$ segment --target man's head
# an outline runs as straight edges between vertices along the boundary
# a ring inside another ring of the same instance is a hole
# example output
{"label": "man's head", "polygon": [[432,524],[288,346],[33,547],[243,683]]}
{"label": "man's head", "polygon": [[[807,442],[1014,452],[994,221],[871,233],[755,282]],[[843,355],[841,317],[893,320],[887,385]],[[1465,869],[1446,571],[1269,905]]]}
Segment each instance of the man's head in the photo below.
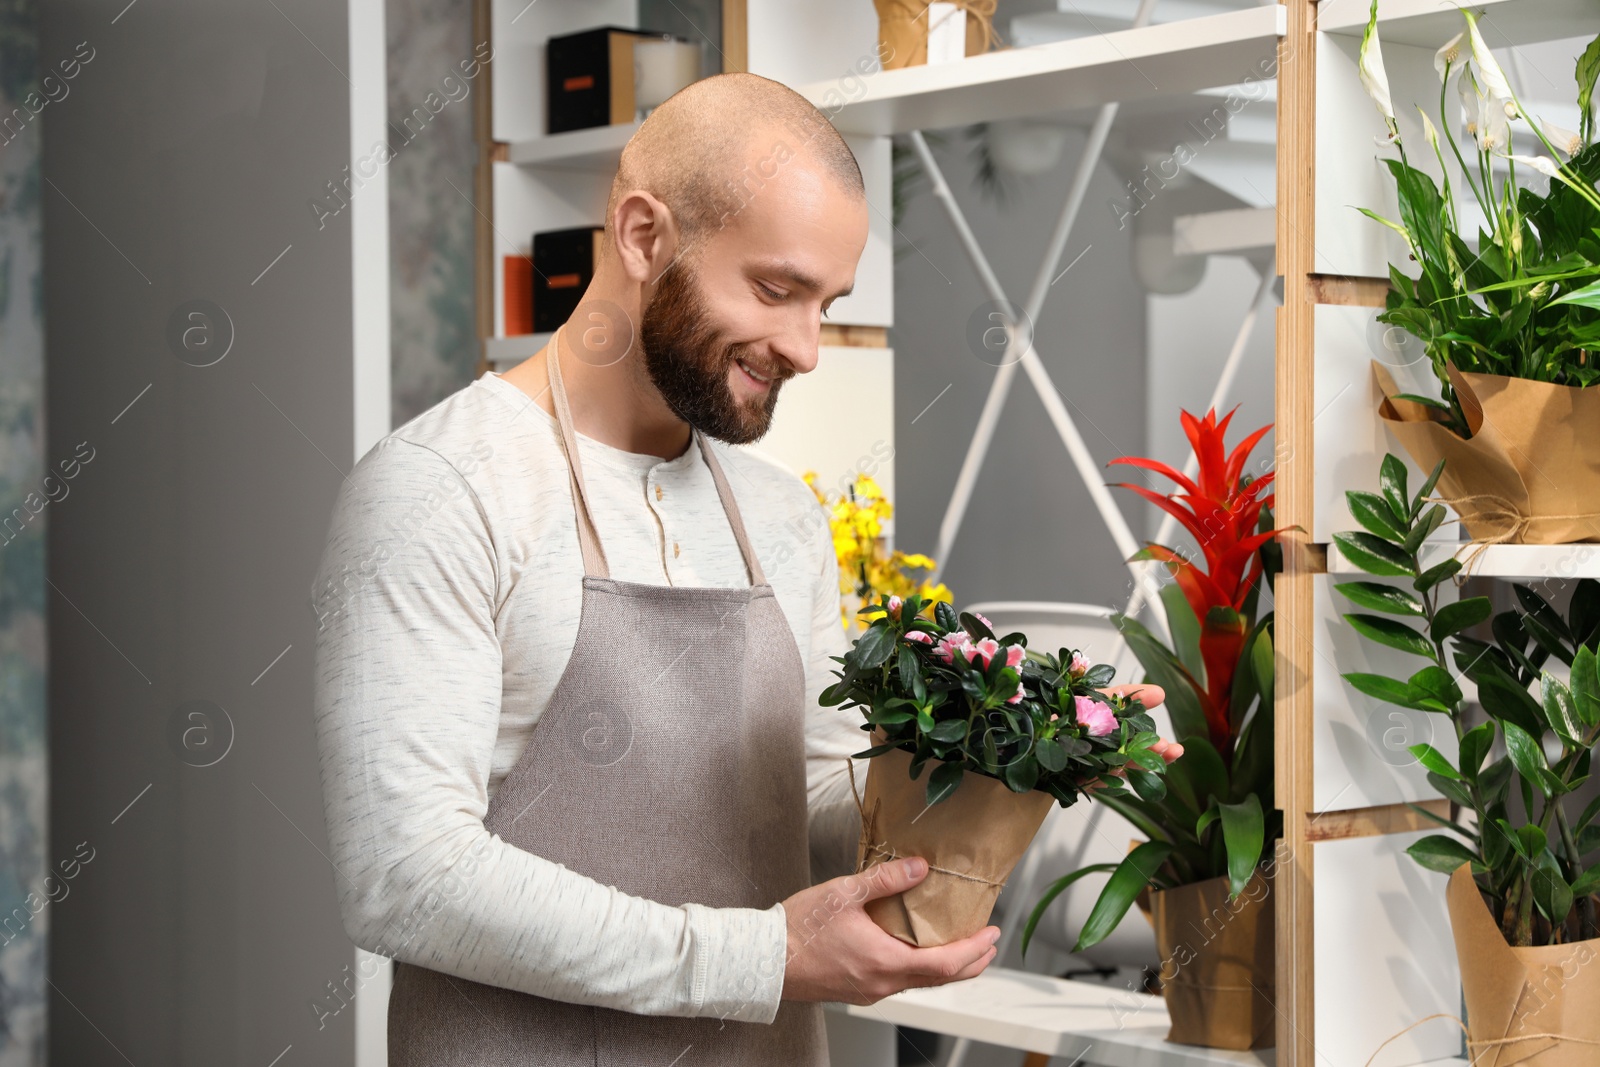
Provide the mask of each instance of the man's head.
{"label": "man's head", "polygon": [[846,143],[814,106],[780,83],[747,74],[727,74],[699,81],[656,108],[625,147],[608,206],[603,268],[616,265],[639,294],[639,339],[649,379],[676,417],[718,439],[740,443],[756,440],[767,431],[782,381],[815,368],[821,316],[834,299],[850,291],[867,235],[868,214],[860,171]]}

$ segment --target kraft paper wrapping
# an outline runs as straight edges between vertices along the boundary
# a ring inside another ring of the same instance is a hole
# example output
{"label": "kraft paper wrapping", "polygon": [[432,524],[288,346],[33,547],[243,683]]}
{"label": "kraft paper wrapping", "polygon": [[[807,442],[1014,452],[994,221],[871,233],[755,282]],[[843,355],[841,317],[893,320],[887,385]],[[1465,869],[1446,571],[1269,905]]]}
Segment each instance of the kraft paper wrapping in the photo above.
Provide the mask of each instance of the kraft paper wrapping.
{"label": "kraft paper wrapping", "polygon": [[1600,1062],[1600,939],[1552,946],[1509,947],[1471,876],[1469,864],[1453,872],[1447,888],[1447,901],[1461,973],[1469,1033],[1469,1053],[1476,1067],[1591,1067]]}
{"label": "kraft paper wrapping", "polygon": [[1600,388],[1583,388],[1448,369],[1473,435],[1464,440],[1443,425],[1431,408],[1395,397],[1399,390],[1385,366],[1374,360],[1374,375],[1384,396],[1378,414],[1422,470],[1430,471],[1442,458],[1446,463],[1436,492],[1456,511],[1472,540],[1488,543],[1557,544],[1600,540]]}
{"label": "kraft paper wrapping", "polygon": [[[874,0],[879,19],[880,52],[883,69],[895,69],[925,64],[927,60],[927,0]],[[989,51],[998,41],[992,26],[998,0],[953,0],[966,14],[966,55],[971,56]]]}
{"label": "kraft paper wrapping", "polygon": [[1233,903],[1228,902],[1228,881],[1225,876],[1150,894],[1151,907],[1162,964],[1159,975],[1170,1018],[1169,1042],[1232,1050],[1264,1049],[1275,1046],[1275,928],[1271,878],[1264,878],[1259,868]]}
{"label": "kraft paper wrapping", "polygon": [[864,907],[875,923],[890,934],[916,947],[933,947],[970,936],[986,926],[1001,888],[1044,820],[1055,799],[1043,792],[1015,793],[998,780],[968,771],[953,794],[930,807],[925,796],[928,777],[941,763],[930,759],[918,780],[910,779],[910,752],[894,750],[870,759],[862,811],[862,833],[858,847],[857,872],[890,859],[921,856],[930,864],[927,878],[902,894],[870,901]]}

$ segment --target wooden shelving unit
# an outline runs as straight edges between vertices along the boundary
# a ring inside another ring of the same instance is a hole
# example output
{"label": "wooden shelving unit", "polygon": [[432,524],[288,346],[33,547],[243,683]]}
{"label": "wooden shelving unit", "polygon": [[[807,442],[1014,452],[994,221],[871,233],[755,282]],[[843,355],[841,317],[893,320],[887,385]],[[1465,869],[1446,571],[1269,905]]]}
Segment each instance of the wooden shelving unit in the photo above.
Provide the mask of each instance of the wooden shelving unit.
{"label": "wooden shelving unit", "polygon": [[[1355,692],[1339,677],[1341,671],[1405,671],[1353,637],[1339,614],[1350,609],[1331,586],[1354,570],[1329,543],[1333,531],[1357,528],[1344,505],[1345,490],[1374,488],[1384,452],[1404,453],[1381,426],[1371,360],[1396,361],[1373,318],[1387,288],[1387,264],[1408,262],[1399,238],[1355,215],[1354,204],[1394,217],[1392,184],[1372,140],[1384,127],[1357,74],[1357,56],[1370,0],[1295,0],[1290,4],[1279,79],[1278,263],[1286,298],[1278,321],[1278,520],[1297,529],[1287,538],[1284,573],[1276,585],[1278,794],[1295,863],[1293,876],[1279,879],[1278,928],[1279,1064],[1364,1063],[1384,1041],[1433,1013],[1462,1016],[1457,968],[1444,901],[1444,877],[1417,867],[1402,851],[1425,828],[1408,803],[1438,801],[1420,773],[1384,756],[1377,737],[1391,725],[1395,710]],[[1380,0],[1379,32],[1403,137],[1423,142],[1413,100],[1436,108],[1440,84],[1432,66],[1434,51],[1464,27],[1458,8],[1430,0]],[[1438,541],[1425,549],[1430,563],[1457,555],[1474,575],[1532,582],[1600,575],[1600,545],[1470,545]],[[1497,49],[1595,33],[1594,4],[1575,0],[1482,0],[1472,5],[1487,41]],[[1459,1054],[1462,1038],[1454,1023],[1439,1019],[1395,1039],[1376,1061],[1386,1067],[1427,1063]],[[1354,836],[1327,837],[1330,821],[1361,826]]]}

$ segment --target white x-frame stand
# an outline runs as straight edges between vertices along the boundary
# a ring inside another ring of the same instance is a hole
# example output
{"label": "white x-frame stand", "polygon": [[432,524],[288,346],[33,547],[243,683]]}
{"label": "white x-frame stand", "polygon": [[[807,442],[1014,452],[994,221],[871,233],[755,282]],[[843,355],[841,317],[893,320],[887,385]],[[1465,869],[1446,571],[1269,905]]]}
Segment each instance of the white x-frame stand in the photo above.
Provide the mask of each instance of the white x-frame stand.
{"label": "white x-frame stand", "polygon": [[[941,570],[948,560],[1019,365],[1026,372],[1132,576],[1132,593],[1124,613],[1134,617],[1159,591],[1163,565],[1133,561],[1141,547],[1105,483],[1103,475],[1035,347],[1034,329],[1119,108],[1115,101],[1102,106],[1088,134],[1078,166],[1027,300],[1019,309],[1006,296],[921,131],[911,131],[909,139],[988,296],[999,312],[1006,339],[1003,358],[992,382],[940,528],[935,559]],[[1263,305],[1275,287],[1276,275],[1270,263],[1256,266],[1263,276],[1245,314],[1210,401],[1212,410],[1224,404]],[[1015,900],[1031,900],[1039,875],[1036,852],[1031,852],[1017,879]],[[951,1048],[945,1067],[961,1067],[971,1043],[959,1037]],[[1156,0],[1141,0],[1132,28],[1146,26],[1150,20]],[[1168,544],[1176,532],[1176,520],[1166,515],[1154,540]],[[1008,922],[998,946],[1002,956],[1013,940],[1020,922]],[[1192,477],[1197,467],[1192,455],[1184,469]],[[1117,662],[1119,674],[1133,667],[1131,662]],[[1152,617],[1153,629],[1164,633],[1164,623]]]}

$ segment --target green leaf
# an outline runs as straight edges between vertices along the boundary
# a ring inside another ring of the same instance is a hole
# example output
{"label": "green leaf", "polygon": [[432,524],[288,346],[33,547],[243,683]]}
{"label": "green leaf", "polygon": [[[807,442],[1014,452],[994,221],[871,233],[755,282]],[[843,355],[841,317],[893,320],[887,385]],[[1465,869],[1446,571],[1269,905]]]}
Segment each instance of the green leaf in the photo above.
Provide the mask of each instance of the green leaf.
{"label": "green leaf", "polygon": [[1549,302],[1547,306],[1574,305],[1594,309],[1600,309],[1600,281],[1597,281],[1571,291]]}
{"label": "green leaf", "polygon": [[1230,890],[1229,899],[1235,898],[1242,892],[1260,859],[1264,840],[1264,815],[1258,798],[1251,794],[1237,804],[1220,804],[1224,841],[1226,849]]}
{"label": "green leaf", "polygon": [[1139,622],[1121,614],[1112,616],[1113,622],[1139,661],[1151,682],[1163,688],[1165,695],[1164,707],[1168,710],[1176,736],[1207,735],[1208,729],[1198,696],[1203,687],[1173,654]]}
{"label": "green leaf", "polygon": [[1409,746],[1409,750],[1426,769],[1451,780],[1460,781],[1463,777],[1444,755],[1438,752],[1431,744],[1420,743]]}
{"label": "green leaf", "polygon": [[1173,851],[1173,845],[1160,841],[1147,841],[1134,848],[1113,872],[1092,909],[1072,952],[1081,952],[1103,940],[1115,929],[1138,895],[1148,884]]}
{"label": "green leaf", "polygon": [[1573,891],[1561,876],[1559,871],[1552,861],[1540,865],[1533,873],[1532,884],[1534,899],[1540,910],[1553,924],[1563,923],[1570,913],[1573,902]]}
{"label": "green leaf", "polygon": [[1442,642],[1448,636],[1483,622],[1492,614],[1492,605],[1488,597],[1473,597],[1444,605],[1437,611],[1430,630],[1431,636],[1435,642]]}
{"label": "green leaf", "polygon": [[1386,617],[1356,614],[1348,614],[1344,617],[1358,633],[1380,644],[1426,658],[1433,659],[1435,649],[1425,636],[1409,626]]}
{"label": "green leaf", "polygon": [[1486,722],[1466,732],[1462,737],[1459,745],[1460,769],[1467,778],[1475,779],[1483,764],[1484,759],[1492,747],[1494,736],[1494,724]]}
{"label": "green leaf", "polygon": [[1579,649],[1573,660],[1570,683],[1576,714],[1586,727],[1600,726],[1600,660],[1592,648],[1586,646]]}
{"label": "green leaf", "polygon": [[920,675],[920,666],[916,655],[908,645],[902,645],[898,650],[897,664],[898,672],[902,688],[909,691],[914,689],[916,681]]}
{"label": "green leaf", "polygon": [[1214,802],[1212,806],[1205,811],[1196,822],[1194,829],[1194,835],[1197,840],[1201,839],[1208,828],[1221,817],[1220,804]]}
{"label": "green leaf", "polygon": [[875,625],[869,627],[856,642],[853,649],[855,666],[865,670],[873,669],[881,666],[895,650],[897,636],[888,626]]}
{"label": "green leaf", "polygon": [[[1425,502],[1432,493],[1438,482],[1446,463],[1442,458],[1435,466],[1424,483],[1418,490],[1416,496],[1417,503]],[[1441,518],[1444,510],[1440,508]],[[1448,408],[1447,404],[1443,406]]]}
{"label": "green leaf", "polygon": [[936,724],[929,735],[934,741],[947,744],[962,740],[966,736],[967,728],[967,723],[959,719],[947,719]]}
{"label": "green leaf", "polygon": [[1579,58],[1575,66],[1574,76],[1578,87],[1578,105],[1582,128],[1581,133],[1586,144],[1592,139],[1593,129],[1593,118],[1592,101],[1597,78],[1600,73],[1600,37],[1596,37],[1586,48]]}
{"label": "green leaf", "polygon": [[1393,454],[1386,454],[1380,466],[1380,484],[1383,496],[1396,515],[1410,515],[1410,507],[1411,501],[1407,491],[1407,472],[1404,462]]}
{"label": "green leaf", "polygon": [[1141,799],[1152,802],[1159,801],[1166,796],[1166,785],[1164,777],[1139,768],[1135,765],[1129,763],[1124,772],[1126,782]]}
{"label": "green leaf", "polygon": [[1576,897],[1580,898],[1588,896],[1600,890],[1600,864],[1596,864],[1583,872],[1571,886],[1572,893]]}
{"label": "green leaf", "polygon": [[1341,554],[1351,563],[1367,573],[1382,576],[1416,576],[1414,561],[1400,547],[1365,532],[1337,532],[1331,535]]}
{"label": "green leaf", "polygon": [[1464,863],[1470,863],[1481,869],[1484,865],[1479,857],[1458,840],[1444,835],[1429,835],[1414,843],[1405,850],[1417,862],[1428,869],[1444,873],[1452,873]]}
{"label": "green leaf", "polygon": [[1494,661],[1486,657],[1475,666],[1471,673],[1478,686],[1479,702],[1491,716],[1503,722],[1510,722],[1530,733],[1542,730],[1542,708],[1529,692]]}
{"label": "green leaf", "polygon": [[1442,582],[1455,576],[1462,568],[1461,562],[1455,558],[1451,558],[1429,568],[1416,578],[1412,586],[1419,592],[1427,592]]}
{"label": "green leaf", "polygon": [[1369,532],[1378,537],[1391,542],[1400,543],[1406,539],[1409,523],[1393,510],[1385,499],[1377,494],[1350,490],[1346,495],[1348,508],[1357,522]]}
{"label": "green leaf", "polygon": [[1204,662],[1200,652],[1201,625],[1180,586],[1174,582],[1162,587],[1160,594],[1177,658],[1197,679],[1204,675]]}
{"label": "green leaf", "polygon": [[1004,768],[1004,780],[1009,788],[1018,793],[1026,793],[1032,790],[1037,783],[1039,772],[1039,762],[1030,756],[1015,759]]}
{"label": "green leaf", "polygon": [[1228,769],[1220,754],[1205,735],[1190,735],[1182,739],[1185,754],[1167,768],[1167,774],[1173,792],[1192,799],[1192,811],[1204,812],[1213,798],[1220,800],[1227,799],[1229,787]]}
{"label": "green leaf", "polygon": [[1048,907],[1068,888],[1079,880],[1091,874],[1100,873],[1117,869],[1118,865],[1113,863],[1101,863],[1087,866],[1072,872],[1053,882],[1045,891],[1032,910],[1026,923],[1021,937],[1021,952],[1024,958],[1038,924]]}
{"label": "green leaf", "polygon": [[1501,726],[1509,757],[1519,773],[1526,779],[1540,782],[1540,772],[1549,768],[1542,748],[1534,736],[1515,723],[1508,721],[1502,721]]}
{"label": "green leaf", "polygon": [[1415,554],[1427,538],[1439,528],[1446,516],[1445,507],[1436,504],[1429,508],[1415,524],[1403,543],[1402,548],[1408,553]]}
{"label": "green leaf", "polygon": [[1541,678],[1541,695],[1545,718],[1558,736],[1570,746],[1580,747],[1583,730],[1578,718],[1574,699],[1569,689],[1550,674],[1544,674]]}
{"label": "green leaf", "polygon": [[926,801],[929,806],[939,803],[951,796],[960,784],[964,773],[963,764],[956,762],[947,762],[937,767],[930,775],[926,791]]}
{"label": "green leaf", "polygon": [[1343,675],[1344,679],[1360,692],[1377,699],[1403,707],[1436,712],[1447,710],[1437,706],[1425,706],[1419,703],[1423,696],[1408,684],[1382,675],[1357,672],[1350,672]]}
{"label": "green leaf", "polygon": [[961,628],[959,618],[954,608],[948,602],[940,601],[935,606],[935,621],[942,630],[949,631],[955,631]]}
{"label": "green leaf", "polygon": [[1422,616],[1424,612],[1422,603],[1409,593],[1397,587],[1380,583],[1361,581],[1346,581],[1334,584],[1337,590],[1360,607],[1402,616]]}
{"label": "green leaf", "polygon": [[1058,773],[1067,767],[1068,756],[1057,739],[1051,738],[1037,742],[1035,755],[1041,767],[1052,773]]}
{"label": "green leaf", "polygon": [[[1448,710],[1454,709],[1463,699],[1463,694],[1453,678],[1448,671],[1437,665],[1428,665],[1417,672],[1407,681],[1413,691],[1422,695]],[[1438,710],[1438,708],[1426,706],[1424,710]]]}

